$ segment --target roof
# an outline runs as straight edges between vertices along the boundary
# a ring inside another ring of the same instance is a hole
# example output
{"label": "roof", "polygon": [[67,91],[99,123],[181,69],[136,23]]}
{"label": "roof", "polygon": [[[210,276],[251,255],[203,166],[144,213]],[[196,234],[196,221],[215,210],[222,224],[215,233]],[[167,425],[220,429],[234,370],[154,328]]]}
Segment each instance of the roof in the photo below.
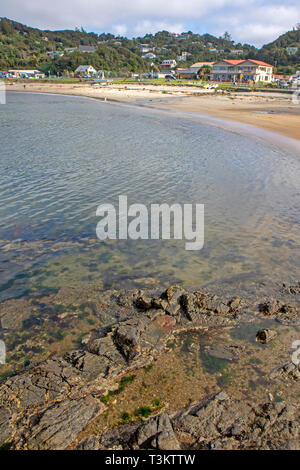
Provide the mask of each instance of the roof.
{"label": "roof", "polygon": [[270,67],[274,67],[272,65],[262,61],[251,59],[247,59],[247,61],[253,62],[257,64],[258,65]]}
{"label": "roof", "polygon": [[96,70],[90,65],[81,65],[77,67],[76,70],[76,71],[79,70],[83,71],[87,70],[91,68],[94,70]]}
{"label": "roof", "polygon": [[24,73],[42,73],[39,70],[35,69],[9,69],[8,72],[9,73],[13,72]]}
{"label": "roof", "polygon": [[243,62],[245,62],[245,60],[237,59],[223,59],[223,61],[228,63],[232,65],[237,65]]}
{"label": "roof", "polygon": [[211,66],[215,63],[213,62],[198,62],[191,65],[192,68],[196,67],[200,67],[199,68],[203,66]]}
{"label": "roof", "polygon": [[252,62],[258,65],[263,66],[269,67],[273,67],[272,65],[262,61],[251,59],[223,59],[219,62],[224,62],[228,63],[232,65],[237,65],[241,64],[245,62]]}
{"label": "roof", "polygon": [[192,74],[196,75],[197,73],[194,69],[188,68],[186,69],[177,69],[177,71],[181,74]]}
{"label": "roof", "polygon": [[293,75],[274,75],[275,79],[290,79],[292,76]]}
{"label": "roof", "polygon": [[95,52],[96,50],[97,49],[93,46],[89,46],[81,45],[80,44],[79,49],[82,52]]}

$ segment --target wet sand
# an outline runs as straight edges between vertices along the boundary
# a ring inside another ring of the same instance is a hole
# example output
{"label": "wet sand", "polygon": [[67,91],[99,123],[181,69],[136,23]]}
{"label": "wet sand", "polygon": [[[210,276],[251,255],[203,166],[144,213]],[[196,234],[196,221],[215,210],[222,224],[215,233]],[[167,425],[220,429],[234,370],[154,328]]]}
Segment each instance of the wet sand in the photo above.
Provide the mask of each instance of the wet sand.
{"label": "wet sand", "polygon": [[204,90],[196,86],[186,86],[133,84],[75,84],[35,83],[27,83],[25,89],[22,83],[7,84],[8,91],[58,93],[70,95],[83,96],[105,100],[139,104],[145,104],[162,109],[178,111],[188,113],[205,115],[225,120],[247,124],[283,135],[287,137],[300,140],[300,104],[293,103],[291,94],[284,94],[272,92],[268,93],[237,93],[224,94]]}

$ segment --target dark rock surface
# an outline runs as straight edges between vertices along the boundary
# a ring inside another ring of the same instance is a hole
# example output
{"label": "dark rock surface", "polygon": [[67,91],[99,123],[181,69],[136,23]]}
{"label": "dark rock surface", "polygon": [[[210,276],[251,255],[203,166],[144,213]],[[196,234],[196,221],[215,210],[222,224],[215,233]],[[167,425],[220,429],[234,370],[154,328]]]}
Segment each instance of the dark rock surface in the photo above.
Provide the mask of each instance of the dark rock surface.
{"label": "dark rock surface", "polygon": [[299,423],[300,413],[299,407],[289,404],[268,402],[254,406],[242,400],[231,399],[225,392],[221,392],[214,396],[205,398],[198,403],[195,403],[172,416],[165,413],[150,419],[135,429],[130,430],[122,428],[111,431],[101,437],[101,448],[110,448],[117,445],[124,449],[167,449],[171,450],[186,449],[198,450],[207,449],[300,449],[300,427]]}
{"label": "dark rock surface", "polygon": [[[102,328],[93,330],[81,349],[69,352],[63,357],[54,357],[37,365],[30,367],[0,383],[0,444],[12,441],[15,449],[66,449],[89,424],[106,409],[100,398],[109,390],[115,389],[118,380],[128,372],[148,365],[157,357],[165,351],[168,340],[182,331],[230,326],[238,324],[250,307],[239,298],[223,299],[201,291],[190,292],[179,286],[172,286],[161,294],[137,291],[104,293],[105,303],[103,318],[108,318],[108,309],[113,320]],[[298,433],[296,408],[273,404],[263,405],[257,410],[245,403],[232,399],[221,393],[217,396],[183,411],[175,416],[162,415],[152,418],[140,426],[126,426],[101,438],[101,446],[106,448],[122,446],[129,448],[175,449],[186,448],[254,448],[260,446],[264,448],[295,446],[295,439],[291,431]],[[285,308],[278,303],[264,306],[261,311],[264,315],[273,316],[291,322],[298,322],[299,310]],[[238,358],[241,350],[234,345],[219,347],[210,346],[210,355],[231,361]],[[91,437],[77,443],[78,448],[98,448],[100,441]]]}
{"label": "dark rock surface", "polygon": [[288,362],[276,368],[271,372],[270,377],[272,379],[282,378],[285,379],[289,379],[297,381],[300,379],[300,364],[298,365],[297,365],[292,362]]}
{"label": "dark rock surface", "polygon": [[300,324],[300,310],[298,306],[294,305],[286,304],[280,301],[276,300],[271,300],[260,304],[259,309],[265,316],[270,317],[274,317],[278,322],[286,325],[290,325],[292,324],[296,325]]}
{"label": "dark rock surface", "polygon": [[277,335],[276,331],[269,329],[262,329],[258,331],[256,335],[256,340],[263,344],[266,344],[274,339]]}

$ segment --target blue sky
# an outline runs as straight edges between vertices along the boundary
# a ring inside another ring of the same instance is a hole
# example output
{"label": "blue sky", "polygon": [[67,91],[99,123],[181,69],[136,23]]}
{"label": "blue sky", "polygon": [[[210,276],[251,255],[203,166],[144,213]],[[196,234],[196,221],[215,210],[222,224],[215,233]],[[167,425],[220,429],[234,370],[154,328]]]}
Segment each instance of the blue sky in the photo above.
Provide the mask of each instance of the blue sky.
{"label": "blue sky", "polygon": [[172,32],[181,32],[189,30],[199,33],[210,33],[218,36],[222,35],[225,31],[229,31],[236,42],[246,42],[259,46],[273,40],[300,22],[300,0],[243,0],[87,0],[1,0],[1,6],[0,15],[10,18],[28,25],[45,29],[72,29],[83,26],[86,31],[103,32],[111,32],[117,35],[125,35],[129,37],[143,35],[148,32],[154,33],[165,28]]}

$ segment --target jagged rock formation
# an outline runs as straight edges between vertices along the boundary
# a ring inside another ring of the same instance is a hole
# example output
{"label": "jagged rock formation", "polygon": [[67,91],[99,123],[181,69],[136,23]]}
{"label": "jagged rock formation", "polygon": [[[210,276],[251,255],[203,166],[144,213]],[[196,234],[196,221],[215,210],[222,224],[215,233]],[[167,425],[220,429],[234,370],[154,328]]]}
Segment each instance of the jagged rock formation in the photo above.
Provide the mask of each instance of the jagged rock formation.
{"label": "jagged rock formation", "polygon": [[172,416],[164,413],[155,417],[136,427],[124,426],[106,433],[96,441],[97,448],[144,449],[176,450],[181,449],[201,450],[206,449],[300,449],[300,427],[299,423],[300,413],[299,407],[282,403],[265,403],[254,406],[244,401],[232,399],[223,391],[214,396],[205,398],[198,403],[195,403]]}
{"label": "jagged rock formation", "polygon": [[[115,306],[119,320],[104,328],[92,332],[83,349],[70,352],[63,357],[55,357],[35,366],[31,366],[15,376],[9,378],[0,384],[0,445],[10,441],[15,449],[64,449],[72,444],[79,434],[94,419],[106,409],[100,399],[109,390],[115,389],[118,380],[129,371],[146,366],[165,351],[167,341],[180,331],[236,325],[247,307],[239,298],[223,299],[210,295],[203,291],[189,292],[178,286],[172,286],[159,296],[136,291],[114,295]],[[80,443],[78,448],[105,448],[119,445],[134,449],[148,447],[158,449],[203,448],[279,448],[296,445],[292,432],[299,433],[297,422],[299,416],[297,407],[269,403],[255,410],[248,404],[229,398],[223,393],[205,402],[199,403],[175,416],[162,415],[152,418],[140,427],[133,425],[118,431],[118,440],[113,433],[103,436],[102,442],[91,436]],[[241,351],[233,345],[217,351],[212,345],[210,354],[230,360],[237,358]]]}

